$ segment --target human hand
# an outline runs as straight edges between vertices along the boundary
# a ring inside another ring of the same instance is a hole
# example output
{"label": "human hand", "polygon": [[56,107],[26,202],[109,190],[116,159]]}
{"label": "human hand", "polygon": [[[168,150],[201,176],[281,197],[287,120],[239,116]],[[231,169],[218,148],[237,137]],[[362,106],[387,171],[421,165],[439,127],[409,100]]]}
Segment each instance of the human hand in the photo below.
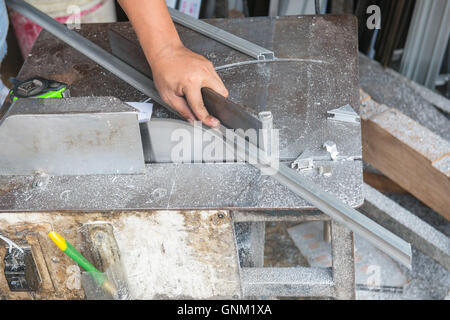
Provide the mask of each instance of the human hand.
{"label": "human hand", "polygon": [[228,92],[219,76],[216,72],[212,63],[204,57],[193,52],[181,45],[175,46],[167,46],[149,58],[155,84],[160,94],[162,99],[187,120],[191,122],[198,120],[202,121],[206,125],[212,127],[216,127],[220,125],[220,121],[209,114],[204,105],[201,90],[203,87],[207,87],[226,97],[228,96]]}

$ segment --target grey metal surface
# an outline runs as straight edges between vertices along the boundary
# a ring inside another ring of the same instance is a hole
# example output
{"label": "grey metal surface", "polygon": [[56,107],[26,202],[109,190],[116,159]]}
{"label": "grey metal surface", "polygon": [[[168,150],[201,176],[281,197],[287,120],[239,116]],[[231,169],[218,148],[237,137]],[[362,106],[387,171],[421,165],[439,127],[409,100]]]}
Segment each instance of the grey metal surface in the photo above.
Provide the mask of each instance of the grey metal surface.
{"label": "grey metal surface", "polygon": [[234,227],[237,246],[239,259],[241,268],[264,268],[265,229],[265,222],[258,221],[260,222],[242,222],[234,223]]}
{"label": "grey metal surface", "polygon": [[293,160],[307,148],[314,152],[320,152],[324,142],[330,140],[336,142],[342,153],[350,156],[362,154],[360,126],[356,124],[340,123],[327,121],[326,112],[339,106],[338,97],[333,101],[334,83],[331,79],[337,75],[327,62],[294,61],[286,60],[287,61],[265,62],[240,66],[231,66],[218,72],[230,91],[231,99],[237,101],[249,108],[248,112],[256,116],[262,111],[271,111],[273,115],[273,129],[280,129],[280,159]]}
{"label": "grey metal surface", "polygon": [[[352,177],[353,176],[353,172],[360,177],[361,172],[358,170],[355,171],[347,172],[347,174],[345,175],[347,178],[343,180],[348,180],[348,177]],[[295,21],[296,23],[298,22],[294,20],[292,19],[286,19],[286,21],[284,22],[288,23],[288,25],[294,22]],[[334,59],[332,55],[331,57],[331,52],[329,53],[326,51],[321,50],[322,54],[326,53],[330,58]],[[346,63],[345,65],[351,68],[354,68],[355,63]],[[352,193],[354,192],[348,192],[349,190],[344,191],[342,188],[343,194],[345,191],[347,195],[351,195],[348,197],[352,197]],[[356,163],[349,166],[351,167],[356,168],[360,167],[358,163]],[[219,53],[223,51],[223,48],[215,48],[217,53]],[[345,25],[349,23],[347,20],[347,17],[346,17],[342,20],[344,20],[343,25]],[[343,166],[340,167],[345,169],[342,170],[347,170],[344,168],[350,168],[346,165],[350,165],[349,164],[346,164]],[[97,35],[101,35],[101,30],[96,30],[96,33]],[[260,27],[262,20],[255,25],[256,27]],[[326,24],[328,19],[323,19],[322,22]],[[298,52],[298,48],[295,48],[295,49],[292,53]],[[338,69],[338,71],[336,74],[336,75],[343,70]],[[322,108],[326,108],[326,104],[324,107],[323,103],[321,104]],[[319,146],[321,145],[322,141],[320,141],[316,146],[318,145]],[[99,88],[105,90],[109,86],[105,86],[105,88]],[[352,40],[353,39],[348,39],[348,42],[349,44]],[[308,120],[314,121],[313,120],[316,118],[314,117]],[[89,68],[90,67],[84,66],[83,69]],[[336,22],[332,20],[337,20],[334,18],[332,18],[331,21]],[[204,47],[204,40],[201,42]],[[331,185],[333,184],[326,183],[326,185]],[[318,106],[320,104],[318,103],[314,105]],[[352,100],[354,100],[354,95],[350,95],[353,96]],[[38,49],[39,48],[39,44],[36,48]],[[360,146],[360,143],[355,144]],[[309,21],[304,21],[307,23],[309,23]],[[336,95],[334,95],[334,98],[336,98]],[[350,135],[353,137],[356,135]],[[355,186],[355,184],[352,184],[352,186]],[[348,196],[344,195],[344,198]],[[270,202],[268,202],[268,203],[270,207]],[[336,93],[334,90],[333,91],[333,93]],[[340,57],[341,59],[345,57]],[[158,114],[158,111],[155,112]],[[306,20],[310,20],[309,18]],[[284,34],[287,32],[283,32]],[[333,66],[336,64],[332,64]],[[285,117],[286,118],[288,115],[285,116]],[[307,140],[306,138],[305,136],[305,140]],[[244,22],[243,20],[241,23],[241,25],[243,21]],[[314,114],[314,111],[313,113],[310,114]],[[357,192],[359,191],[354,190]],[[282,23],[281,27],[283,25]],[[227,59],[226,59],[226,60],[230,61]],[[84,63],[86,63],[85,60]],[[77,67],[76,67],[77,69],[79,68]],[[121,91],[117,92],[120,93],[120,92]],[[294,31],[296,30],[291,30]],[[305,41],[308,42],[310,41]],[[341,92],[343,91],[338,91]]]}
{"label": "grey metal surface", "polygon": [[[325,51],[320,53],[327,58],[309,59],[300,59],[290,52],[286,58],[273,61],[243,61],[224,65],[223,61],[217,62],[221,67],[216,68],[229,90],[232,101],[238,101],[241,106],[230,105],[230,101],[218,98],[216,94],[204,95],[206,107],[228,127],[245,129],[262,127],[257,118],[260,112],[271,111],[274,119],[273,126],[280,131],[280,160],[293,160],[308,147],[316,153],[321,151],[324,142],[330,140],[336,142],[343,156],[362,156],[360,124],[330,122],[321,114],[339,106],[338,101],[345,101],[344,105],[358,105],[359,99],[355,100],[352,92],[344,92],[337,90],[337,80],[344,86],[353,86],[354,77],[342,78],[341,73],[356,74],[355,61],[349,61],[349,57],[340,57],[347,60],[346,66],[340,66],[333,55]],[[151,72],[141,48],[126,32],[110,30],[109,34],[112,52],[120,58],[145,74],[151,77]],[[195,38],[194,48],[200,45]],[[350,40],[343,44],[348,47]],[[279,33],[278,37],[286,37]],[[250,113],[251,117],[245,116]]]}
{"label": "grey metal surface", "polygon": [[115,98],[73,98],[69,99],[21,99],[14,103],[0,127],[0,175],[33,175],[39,172],[51,175],[124,174],[140,174],[144,172],[144,159],[140,133],[135,110],[126,106],[119,100]]}
{"label": "grey metal surface", "polygon": [[354,240],[353,233],[343,225],[332,221],[331,224],[332,262],[333,278],[336,291],[335,298],[342,300],[348,300],[355,299],[355,275],[354,252]]}
{"label": "grey metal surface", "polygon": [[[181,164],[181,162],[189,163],[193,162],[198,163],[206,162],[210,163],[226,161],[230,163],[236,161],[236,156],[226,152],[227,146],[223,140],[214,138],[205,131],[204,131],[197,125],[193,126],[185,121],[172,119],[154,119],[149,122],[144,123],[140,125],[146,163],[169,163],[174,162],[175,156],[180,159],[177,163]],[[212,145],[216,148],[217,152],[208,152]],[[181,154],[181,150],[188,150],[191,152],[185,152]],[[218,152],[222,149],[222,153]]]}
{"label": "grey metal surface", "polygon": [[[359,102],[358,79],[358,58],[347,52],[356,52],[356,25],[352,16],[304,16],[300,17],[258,18],[225,20],[221,19],[210,20],[214,25],[246,38],[255,35],[258,43],[270,48],[275,48],[282,59],[298,59],[294,61],[277,61],[273,67],[266,68],[269,63],[239,66],[234,63],[248,61],[248,57],[208,38],[185,28],[177,26],[183,42],[192,50],[204,55],[217,66],[228,65],[219,72],[229,90],[231,99],[246,107],[246,111],[256,117],[260,111],[271,110],[274,116],[274,128],[279,129],[282,142],[281,159],[294,159],[307,148],[320,150],[324,141],[331,140],[336,142],[343,155],[361,155],[361,139],[360,128],[355,125],[332,123],[326,119],[326,112],[346,104],[357,106]],[[140,101],[145,97],[136,90],[50,35],[43,31],[20,73],[20,78],[24,78],[37,74],[50,78],[60,79],[70,83],[72,96],[98,95],[102,96],[115,95],[123,101]],[[137,38],[129,24],[117,23],[105,25],[84,25],[80,33],[103,48],[109,49],[108,30],[113,29],[137,43]],[[154,117],[172,117],[168,112],[159,106],[154,107]],[[277,84],[280,79],[295,86],[284,86]],[[363,173],[349,171],[348,175],[359,174]],[[42,65],[53,65],[51,69],[42,67]],[[91,91],[92,86],[97,86],[96,92]],[[319,38],[324,40],[320,42],[313,40]],[[99,82],[109,85],[98,86]],[[278,73],[272,76],[270,70]],[[295,43],[290,39],[298,39]]]}
{"label": "grey metal surface", "polygon": [[412,213],[371,187],[365,184],[363,188],[366,200],[364,205],[361,209],[368,217],[383,225],[388,229],[411,243],[415,247],[438,262],[450,271],[450,239],[446,236]]}
{"label": "grey metal surface", "polygon": [[186,27],[187,27],[208,37],[222,43],[259,60],[271,59],[275,58],[274,52],[253,43],[221,29],[207,23],[191,17],[172,8],[168,8],[173,21]]}
{"label": "grey metal surface", "polygon": [[296,267],[298,268],[243,268],[241,271],[241,277],[243,293],[244,297],[257,297],[261,296],[272,297],[333,297],[335,293],[334,283],[331,269],[319,269]]}
{"label": "grey metal surface", "polygon": [[[102,211],[174,209],[186,210],[214,208],[237,209],[244,211],[253,210],[260,211],[269,218],[281,215],[303,216],[302,211],[316,209],[312,205],[276,181],[267,176],[261,176],[257,169],[248,164],[147,164],[144,175],[101,175],[57,177],[50,175],[44,189],[33,187],[35,176],[0,176],[0,212],[72,211],[77,212]],[[319,185],[325,190],[334,194],[351,207],[357,207],[363,204],[363,197],[354,186],[361,182],[359,175],[348,175],[348,171],[361,170],[362,162],[348,162],[341,164],[333,176],[326,180],[315,171],[305,174],[305,178]],[[281,212],[267,214],[266,210],[291,210],[285,213]],[[333,167],[339,165],[332,163]]]}

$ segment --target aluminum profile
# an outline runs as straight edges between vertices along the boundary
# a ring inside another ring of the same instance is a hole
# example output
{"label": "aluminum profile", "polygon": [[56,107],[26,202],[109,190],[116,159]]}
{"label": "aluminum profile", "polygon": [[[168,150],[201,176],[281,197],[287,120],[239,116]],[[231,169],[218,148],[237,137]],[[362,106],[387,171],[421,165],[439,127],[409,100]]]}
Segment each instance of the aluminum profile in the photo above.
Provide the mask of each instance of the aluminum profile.
{"label": "aluminum profile", "polygon": [[253,43],[228,32],[200,20],[190,17],[190,16],[180,12],[176,9],[168,8],[173,21],[208,37],[259,60],[273,60],[275,57],[274,52]]}

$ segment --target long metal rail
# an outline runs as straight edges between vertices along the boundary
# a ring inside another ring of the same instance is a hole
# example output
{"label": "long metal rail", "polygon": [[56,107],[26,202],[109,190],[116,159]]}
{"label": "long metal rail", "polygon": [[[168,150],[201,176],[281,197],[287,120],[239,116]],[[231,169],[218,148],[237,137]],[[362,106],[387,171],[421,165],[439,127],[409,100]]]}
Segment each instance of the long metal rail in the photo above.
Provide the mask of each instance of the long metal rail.
{"label": "long metal rail", "polygon": [[[389,231],[374,222],[359,212],[327,193],[310,181],[302,177],[288,167],[280,165],[278,170],[272,177],[298,195],[305,199],[335,220],[343,224],[406,266],[411,268],[411,248],[409,244]],[[133,68],[75,32],[70,30],[40,11],[22,0],[6,0],[8,6],[32,20],[63,41],[88,57],[160,104],[172,112],[174,111],[162,100],[154,86],[153,81]],[[259,156],[261,152],[258,147],[247,145],[243,151],[252,164],[259,169],[266,168],[266,163],[262,162]],[[227,128],[221,125],[220,130],[222,137]]]}
{"label": "long metal rail", "polygon": [[253,43],[228,32],[200,20],[196,19],[177,10],[176,9],[168,8],[173,21],[177,23],[193,30],[230,47],[246,54],[259,60],[271,60],[275,58],[274,52]]}

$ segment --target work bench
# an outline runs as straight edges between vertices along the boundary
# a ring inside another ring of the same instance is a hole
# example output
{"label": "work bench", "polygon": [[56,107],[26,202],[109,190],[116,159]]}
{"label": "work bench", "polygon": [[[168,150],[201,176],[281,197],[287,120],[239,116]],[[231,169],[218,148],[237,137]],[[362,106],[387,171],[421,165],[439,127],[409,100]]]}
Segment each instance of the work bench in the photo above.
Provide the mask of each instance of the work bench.
{"label": "work bench", "polygon": [[[217,282],[213,290],[202,295],[190,292],[189,297],[267,297],[296,296],[354,298],[353,234],[270,177],[261,175],[257,169],[246,163],[153,163],[144,155],[146,163],[142,174],[49,175],[42,188],[35,182],[43,177],[34,175],[0,175],[0,220],[11,221],[15,213],[25,219],[27,211],[51,223],[52,212],[57,216],[70,216],[74,224],[88,222],[100,212],[103,220],[120,220],[129,215],[138,215],[140,220],[157,215],[185,217],[182,230],[190,235],[202,229],[195,240],[188,241],[188,247],[196,248],[195,242],[212,242],[201,249],[204,256],[214,258],[202,260],[205,270],[220,269],[227,274],[227,281],[240,283],[225,288]],[[176,25],[182,40],[187,47],[211,60],[229,91],[231,100],[245,107],[247,112],[255,116],[262,111],[272,111],[274,128],[280,130],[280,165],[289,166],[303,152],[308,150],[323,158],[328,154],[322,145],[329,140],[335,142],[341,156],[348,157],[347,161],[317,160],[315,169],[297,173],[306,177],[353,208],[363,205],[362,184],[361,129],[359,124],[328,120],[328,111],[347,105],[359,111],[358,61],[356,19],[350,15],[331,16],[299,16],[270,18],[214,19],[207,22],[274,51],[279,60],[272,62],[251,62],[248,56],[183,27]],[[69,114],[72,102],[76,109],[96,107],[99,113],[109,113],[108,100],[118,111],[127,111],[120,101],[105,97],[115,97],[124,102],[145,100],[144,95],[43,30],[21,70],[18,79],[38,76],[68,83],[71,97],[81,97],[65,105]],[[333,265],[332,269],[292,268],[263,268],[265,221],[305,222],[322,220],[331,231]],[[79,33],[110,52],[111,31],[135,43],[130,49],[139,58],[137,39],[129,23],[83,25]],[[236,243],[223,246],[215,254],[211,244],[220,242],[205,226],[217,227],[217,219],[205,219],[205,211],[208,217],[220,215],[220,233],[224,239],[236,239]],[[152,118],[174,118],[165,109],[155,104]],[[317,170],[318,166],[331,166],[331,177],[324,176]],[[141,133],[152,126],[152,121],[140,125]],[[141,297],[154,297],[162,292],[153,291]],[[168,297],[187,294],[169,290]],[[227,257],[225,266],[220,264],[221,257]],[[168,241],[155,235],[155,241]],[[180,231],[175,227],[161,230]],[[205,224],[201,229],[198,225],[198,220]],[[239,268],[230,264],[239,261]]]}

